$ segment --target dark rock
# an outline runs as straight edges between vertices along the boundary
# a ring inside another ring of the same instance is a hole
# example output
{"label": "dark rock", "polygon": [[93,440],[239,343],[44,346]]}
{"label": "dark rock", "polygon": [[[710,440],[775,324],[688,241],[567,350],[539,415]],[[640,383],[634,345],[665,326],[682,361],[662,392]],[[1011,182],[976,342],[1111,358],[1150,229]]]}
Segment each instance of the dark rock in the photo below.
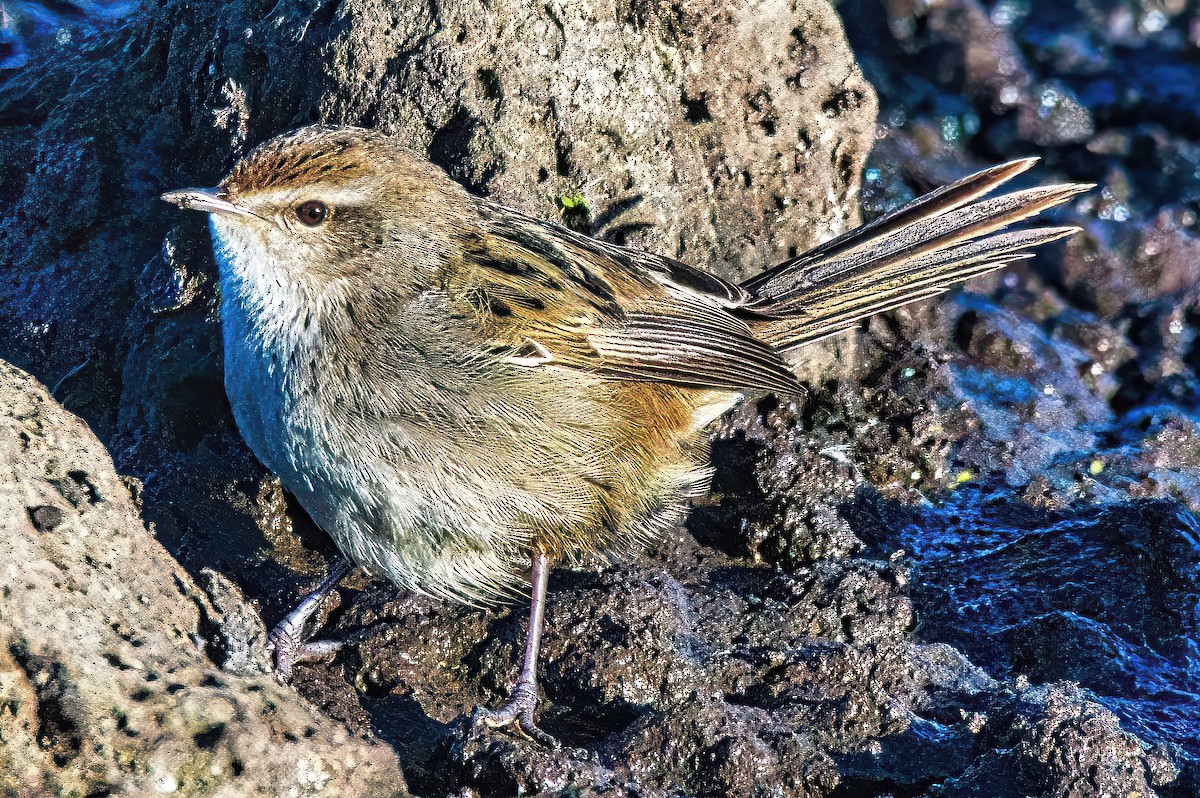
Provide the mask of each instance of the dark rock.
{"label": "dark rock", "polygon": [[1079,100],[1069,88],[1053,82],[1036,86],[1032,88],[1033,101],[1021,107],[1017,117],[1017,133],[1022,139],[1044,147],[1086,142],[1095,134],[1095,124],[1090,112]]}
{"label": "dark rock", "polygon": [[1176,781],[1179,773],[1170,756],[1158,751],[1148,752],[1136,738],[1120,729],[1114,717],[1071,685],[1055,685],[1039,689],[1027,689],[1017,696],[1013,711],[999,713],[984,728],[980,736],[988,751],[964,773],[929,790],[931,796],[1016,798],[1032,794],[1066,796],[1150,795]]}
{"label": "dark rock", "polygon": [[1195,666],[1194,641],[1200,628],[1200,549],[1196,521],[1168,502],[1152,502],[1094,510],[1036,510],[1001,489],[978,490],[964,487],[942,506],[920,512],[921,528],[914,527],[910,511],[887,510],[878,518],[897,532],[891,541],[913,553],[915,571],[912,598],[922,638],[949,641],[995,674],[1018,675],[1043,683],[1067,679],[1083,684],[1119,716],[1124,726],[1150,742],[1179,743],[1196,755],[1190,733],[1199,721],[1192,708],[1200,688],[1191,673]]}
{"label": "dark rock", "polygon": [[[919,513],[876,525],[868,511],[851,515],[853,533],[876,552],[899,546],[909,552],[918,635],[950,641],[998,676],[1080,681],[1133,733],[1157,745],[1173,765],[1145,782],[1162,794],[1189,794],[1194,784],[1197,720],[1177,707],[1194,704],[1194,560],[1197,451],[1195,445],[1197,382],[1195,269],[1197,144],[1189,96],[1198,80],[1189,52],[1197,18],[1191,4],[954,2],[930,4],[857,0],[841,5],[865,71],[880,90],[884,132],[866,174],[868,209],[876,214],[966,165],[1029,153],[1028,141],[1045,148],[1048,172],[1101,185],[1062,216],[1085,231],[1062,248],[998,280],[975,284],[988,298],[971,298],[925,312],[922,327],[901,327],[949,367],[927,395],[934,415],[952,434],[946,470],[962,484]],[[1049,794],[1086,756],[1058,770],[1002,758],[963,794],[1005,794],[995,779],[1003,771],[1029,776],[1020,789]],[[1121,781],[1121,756],[1111,748],[1088,789],[1106,795],[1148,789]],[[1054,107],[1042,109],[1037,87],[1053,87]],[[1068,110],[1061,137],[1051,124],[1055,107]],[[997,102],[1006,86],[1016,87],[1014,103]],[[889,28],[878,24],[886,6]]]}
{"label": "dark rock", "polygon": [[52,505],[41,505],[29,509],[29,515],[35,527],[41,532],[50,532],[57,528],[62,522],[64,515],[60,509]]}

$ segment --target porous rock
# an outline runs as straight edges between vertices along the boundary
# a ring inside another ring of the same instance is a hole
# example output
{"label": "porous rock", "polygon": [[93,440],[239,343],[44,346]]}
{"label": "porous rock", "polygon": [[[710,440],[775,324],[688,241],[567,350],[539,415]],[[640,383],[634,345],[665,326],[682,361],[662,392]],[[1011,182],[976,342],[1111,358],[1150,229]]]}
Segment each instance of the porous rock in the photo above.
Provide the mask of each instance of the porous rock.
{"label": "porous rock", "polygon": [[310,796],[398,796],[408,794],[394,754],[387,746],[350,734],[342,725],[323,717],[290,689],[265,676],[247,677],[220,671],[206,655],[206,631],[223,620],[206,595],[146,529],[107,452],[82,421],[64,411],[33,378],[0,360],[0,593],[0,794],[17,797],[61,795]]}

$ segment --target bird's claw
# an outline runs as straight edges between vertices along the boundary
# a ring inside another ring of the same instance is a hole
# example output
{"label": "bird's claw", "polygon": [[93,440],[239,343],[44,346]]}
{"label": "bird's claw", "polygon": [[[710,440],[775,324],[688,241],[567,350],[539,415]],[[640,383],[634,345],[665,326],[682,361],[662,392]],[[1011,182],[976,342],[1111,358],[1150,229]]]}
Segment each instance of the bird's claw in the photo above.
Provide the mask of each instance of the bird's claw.
{"label": "bird's claw", "polygon": [[537,701],[536,687],[524,684],[518,684],[506,704],[498,710],[476,709],[472,721],[472,727],[476,729],[483,727],[494,729],[513,726],[530,739],[549,749],[558,749],[560,745],[557,739],[539,728],[534,717]]}
{"label": "bird's claw", "polygon": [[268,633],[266,649],[271,658],[275,672],[280,681],[285,682],[291,678],[294,664],[317,659],[340,649],[345,643],[334,641],[321,641],[305,642],[305,628],[307,623],[340,580],[352,570],[352,566],[345,559],[338,559],[331,567],[316,589],[302,599],[299,604]]}
{"label": "bird's claw", "polygon": [[294,664],[315,660],[337,651],[345,644],[341,641],[325,640],[304,643],[285,620],[269,633],[266,648],[272,659],[277,678],[284,683],[291,679]]}

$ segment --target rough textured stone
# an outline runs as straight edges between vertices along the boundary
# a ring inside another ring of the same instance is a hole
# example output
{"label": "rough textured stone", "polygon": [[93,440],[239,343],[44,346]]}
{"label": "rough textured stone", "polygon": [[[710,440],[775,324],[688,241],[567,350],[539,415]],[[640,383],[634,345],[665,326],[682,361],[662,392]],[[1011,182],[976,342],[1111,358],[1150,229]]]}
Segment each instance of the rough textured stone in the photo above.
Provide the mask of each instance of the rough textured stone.
{"label": "rough textured stone", "polygon": [[609,0],[597,4],[520,2],[497,5],[468,1],[405,12],[388,3],[361,0],[339,6],[326,50],[328,75],[319,104],[321,118],[360,121],[399,131],[465,183],[547,217],[563,213],[562,197],[577,195],[587,204],[568,220],[605,237],[709,265],[730,276],[748,276],[792,249],[841,231],[853,216],[859,180],[856,165],[865,155],[873,134],[874,96],[846,51],[839,21],[825,3],[790,0],[741,0],[732,4],[703,1],[631,3]]}
{"label": "rough textured stone", "polygon": [[[968,295],[910,307],[807,354],[808,396],[750,402],[718,426],[715,493],[655,551],[635,562],[554,573],[546,634],[544,724],[567,744],[555,753],[503,734],[471,737],[466,716],[475,705],[499,703],[512,680],[526,612],[464,610],[351,579],[326,607],[327,633],[348,641],[336,658],[296,669],[299,692],[358,735],[378,728],[418,794],[921,796],[1195,795],[1197,575],[1200,439],[1195,259],[1197,164],[1193,4],[1147,0],[1037,4],[980,0],[844,0],[836,6],[883,100],[884,125],[864,179],[865,210],[872,215],[992,161],[1044,152],[1039,179],[1099,180],[1103,187],[1062,214],[1086,234],[1029,266],[972,283]],[[273,133],[317,119],[390,127],[477,190],[616,241],[639,244],[736,277],[840,228],[851,216],[874,109],[826,2],[644,3],[174,2],[145,8],[108,39],[74,39],[0,81],[0,246],[0,353],[28,366],[93,425],[140,491],[161,539],[227,614],[205,628],[210,653],[228,668],[253,672],[261,628],[239,590],[272,622],[317,576],[331,547],[246,453],[225,411],[208,247],[203,227],[153,200],[158,190],[213,181],[240,151]],[[64,527],[42,501],[30,518],[37,529]]]}
{"label": "rough textured stone", "polygon": [[380,796],[408,794],[394,754],[385,746],[358,737],[313,710],[295,692],[266,677],[248,678],[221,671],[204,655],[208,629],[223,620],[208,598],[145,528],[105,449],[81,421],[63,410],[34,379],[0,360],[0,594],[0,793],[7,796],[130,795],[173,794],[192,796]]}
{"label": "rough textured stone", "polygon": [[[1008,155],[1043,154],[1040,179],[1094,180],[1101,186],[1060,216],[1085,231],[1065,246],[1003,276],[971,286],[979,295],[871,326],[874,338],[893,348],[913,340],[922,356],[881,392],[925,412],[878,415],[890,439],[912,426],[940,426],[953,443],[942,463],[947,481],[917,512],[880,520],[884,540],[907,551],[913,565],[913,602],[920,637],[952,643],[995,676],[1078,681],[1119,718],[1122,728],[1171,755],[1180,775],[1152,783],[1158,794],[1194,795],[1197,779],[1196,658],[1196,505],[1197,301],[1194,252],[1200,228],[1194,208],[1200,153],[1193,113],[1198,10],[1194,3],[1104,2],[1033,4],[955,0],[925,4],[872,0],[849,0],[840,7],[865,70],[879,90],[885,127],[869,164],[864,189],[868,214],[884,210],[951,171]],[[1017,92],[1015,106],[993,103],[1006,85],[1064,86],[1088,111],[1095,128],[1046,144],[1026,123],[1038,114],[1055,115],[1034,92]],[[1098,776],[1089,788],[1106,795],[1126,790],[1117,772],[1093,760]],[[976,71],[968,56],[985,52],[995,69]],[[971,795],[996,791],[985,778]],[[993,780],[1010,762],[988,772]]]}

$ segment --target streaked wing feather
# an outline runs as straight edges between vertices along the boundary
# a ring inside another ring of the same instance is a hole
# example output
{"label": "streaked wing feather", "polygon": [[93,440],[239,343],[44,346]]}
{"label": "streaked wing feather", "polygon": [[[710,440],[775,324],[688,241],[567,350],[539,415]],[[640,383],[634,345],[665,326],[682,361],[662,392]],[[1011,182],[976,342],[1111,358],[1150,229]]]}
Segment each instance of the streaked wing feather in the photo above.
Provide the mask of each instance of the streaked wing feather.
{"label": "streaked wing feather", "polygon": [[676,291],[681,290],[715,300],[722,306],[729,308],[740,307],[752,301],[755,297],[743,287],[732,283],[679,261],[665,257],[638,252],[639,261],[653,272],[658,280],[670,289]]}
{"label": "streaked wing feather", "polygon": [[791,393],[800,390],[796,378],[773,349],[752,337],[750,330],[735,319],[730,319],[733,324],[719,327],[696,317],[686,317],[632,313],[620,327],[592,329],[587,336],[601,359],[600,371],[620,378],[659,381],[691,386],[741,390],[754,388]]}
{"label": "streaked wing feather", "polygon": [[[794,392],[800,387],[779,354],[756,338],[748,325],[729,310],[752,298],[744,289],[675,261],[596,241],[499,206],[488,206],[486,233],[465,246],[463,277],[449,291],[466,307],[464,315],[474,319],[493,350],[509,349],[509,361],[529,367],[548,365],[583,369],[615,379],[668,383],[687,387],[737,390],[758,389]],[[549,356],[526,356],[531,345]]]}

